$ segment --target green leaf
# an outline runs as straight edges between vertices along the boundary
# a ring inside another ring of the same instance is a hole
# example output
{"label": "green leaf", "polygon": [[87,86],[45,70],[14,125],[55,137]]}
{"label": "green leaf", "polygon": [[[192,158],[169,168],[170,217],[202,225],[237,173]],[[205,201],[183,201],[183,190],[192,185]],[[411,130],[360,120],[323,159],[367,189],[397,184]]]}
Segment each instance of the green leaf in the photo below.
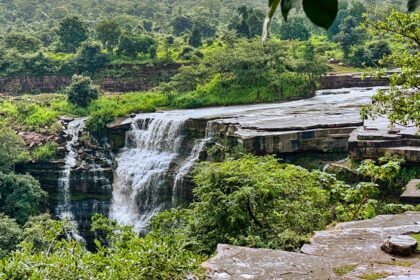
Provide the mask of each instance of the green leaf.
{"label": "green leaf", "polygon": [[408,3],[408,9],[411,13],[412,12],[417,9],[420,5],[420,0],[409,0]]}
{"label": "green leaf", "polygon": [[315,24],[326,29],[330,27],[334,21],[337,15],[338,11],[338,0],[303,0],[303,7],[306,14],[311,21]]}

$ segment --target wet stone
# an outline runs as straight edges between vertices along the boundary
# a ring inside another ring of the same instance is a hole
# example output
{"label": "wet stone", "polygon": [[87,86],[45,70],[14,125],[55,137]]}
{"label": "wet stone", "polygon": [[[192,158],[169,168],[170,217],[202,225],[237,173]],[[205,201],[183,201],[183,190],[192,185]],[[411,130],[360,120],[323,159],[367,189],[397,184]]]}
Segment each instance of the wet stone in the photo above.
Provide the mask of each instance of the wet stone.
{"label": "wet stone", "polygon": [[390,254],[400,256],[409,256],[415,253],[416,252],[417,244],[418,244],[416,240],[412,237],[405,235],[399,235],[395,236],[392,236],[385,240],[383,246],[382,244],[381,249]]}

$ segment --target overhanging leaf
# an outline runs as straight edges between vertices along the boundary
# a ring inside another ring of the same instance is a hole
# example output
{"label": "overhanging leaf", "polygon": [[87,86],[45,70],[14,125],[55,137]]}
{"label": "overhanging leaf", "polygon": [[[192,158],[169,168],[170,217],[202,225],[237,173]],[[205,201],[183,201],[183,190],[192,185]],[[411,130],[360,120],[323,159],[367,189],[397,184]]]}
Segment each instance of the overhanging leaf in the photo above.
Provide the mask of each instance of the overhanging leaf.
{"label": "overhanging leaf", "polygon": [[334,21],[337,15],[338,11],[338,0],[303,0],[303,7],[306,14],[311,21],[315,24],[326,29],[330,27]]}
{"label": "overhanging leaf", "polygon": [[411,13],[412,12],[417,9],[420,5],[420,0],[409,0],[408,3],[408,9]]}

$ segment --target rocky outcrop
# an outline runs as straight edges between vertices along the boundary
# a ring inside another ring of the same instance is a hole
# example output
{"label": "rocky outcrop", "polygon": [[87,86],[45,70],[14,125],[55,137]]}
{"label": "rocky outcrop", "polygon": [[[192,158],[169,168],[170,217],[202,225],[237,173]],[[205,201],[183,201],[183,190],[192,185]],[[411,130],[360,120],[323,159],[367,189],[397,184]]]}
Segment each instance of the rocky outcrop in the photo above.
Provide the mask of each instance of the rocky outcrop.
{"label": "rocky outcrop", "polygon": [[380,118],[374,121],[366,121],[363,127],[361,127],[352,133],[349,142],[349,149],[350,157],[355,160],[372,159],[376,159],[386,154],[386,153],[395,154],[405,159],[406,162],[413,163],[420,163],[420,136],[417,134],[419,129],[414,126],[410,127],[397,126],[390,130],[390,124],[388,120],[383,118]]}
{"label": "rocky outcrop", "polygon": [[408,257],[416,253],[416,251],[418,244],[417,240],[415,238],[405,235],[396,235],[388,237],[385,241],[383,245],[381,247],[382,250],[390,254],[403,257]]}
{"label": "rocky outcrop", "polygon": [[334,279],[364,279],[368,275],[377,275],[401,277],[415,277],[420,278],[420,261],[417,254],[407,257],[401,257],[389,254],[381,249],[385,240],[396,235],[407,235],[420,232],[420,212],[408,212],[403,214],[379,216],[370,220],[339,224],[332,230],[316,232],[309,244],[303,246],[300,254],[273,250],[244,248],[224,245],[220,245],[216,256],[202,265],[207,271],[207,279],[317,279],[321,280]]}
{"label": "rocky outcrop", "polygon": [[[116,78],[112,75],[108,76],[105,72],[106,77],[100,79],[98,82],[102,90],[109,92],[120,92],[143,91],[147,91],[157,87],[160,83],[169,81],[171,77],[178,73],[178,69],[183,65],[178,63],[172,63],[170,64],[152,66],[154,65],[133,66],[127,65],[114,67],[116,71],[120,70],[122,68],[130,72],[129,76]],[[108,67],[107,71],[111,71],[112,74],[113,67]]]}
{"label": "rocky outcrop", "polygon": [[322,78],[321,84],[321,88],[326,89],[335,89],[357,87],[370,87],[385,86],[389,85],[390,81],[389,76],[387,76],[380,78],[375,77],[369,75],[365,76],[361,73],[350,73],[348,74],[330,74]]}
{"label": "rocky outcrop", "polygon": [[[103,70],[98,74],[102,78],[95,79],[95,83],[100,86],[103,91],[110,92],[148,91],[156,87],[162,82],[166,82],[177,73],[182,64],[174,63],[169,64],[151,66],[149,65],[127,65],[111,66]],[[25,93],[50,93],[57,92],[58,90],[67,86],[71,83],[72,76],[52,76],[20,76],[16,77],[0,78],[0,93],[12,94]],[[121,71],[121,68],[130,75],[116,78],[114,71]]]}
{"label": "rocky outcrop", "polygon": [[11,94],[24,93],[50,93],[55,92],[61,88],[65,87],[70,84],[71,80],[71,76],[37,76],[39,77],[23,76],[25,77],[20,77],[0,78],[0,93],[7,93]]}
{"label": "rocky outcrop", "polygon": [[420,203],[420,179],[414,179],[416,180],[411,180],[407,185],[404,192],[401,196],[400,198],[401,202],[406,203],[411,203],[416,204]]}

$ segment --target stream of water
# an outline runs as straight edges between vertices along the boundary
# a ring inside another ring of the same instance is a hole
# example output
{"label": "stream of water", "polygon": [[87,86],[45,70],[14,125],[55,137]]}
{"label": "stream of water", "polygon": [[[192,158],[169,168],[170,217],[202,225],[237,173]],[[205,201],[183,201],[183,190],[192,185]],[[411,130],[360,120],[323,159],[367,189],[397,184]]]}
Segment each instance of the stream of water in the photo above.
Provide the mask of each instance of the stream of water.
{"label": "stream of water", "polygon": [[77,148],[75,147],[79,140],[79,135],[84,128],[85,118],[79,118],[70,122],[66,131],[64,132],[68,135],[69,139],[66,145],[66,149],[67,153],[65,159],[65,164],[64,169],[61,173],[58,183],[58,191],[61,198],[57,206],[56,211],[57,216],[62,219],[66,218],[74,222],[74,216],[71,209],[70,196],[70,186],[71,174],[72,170],[77,164]]}

